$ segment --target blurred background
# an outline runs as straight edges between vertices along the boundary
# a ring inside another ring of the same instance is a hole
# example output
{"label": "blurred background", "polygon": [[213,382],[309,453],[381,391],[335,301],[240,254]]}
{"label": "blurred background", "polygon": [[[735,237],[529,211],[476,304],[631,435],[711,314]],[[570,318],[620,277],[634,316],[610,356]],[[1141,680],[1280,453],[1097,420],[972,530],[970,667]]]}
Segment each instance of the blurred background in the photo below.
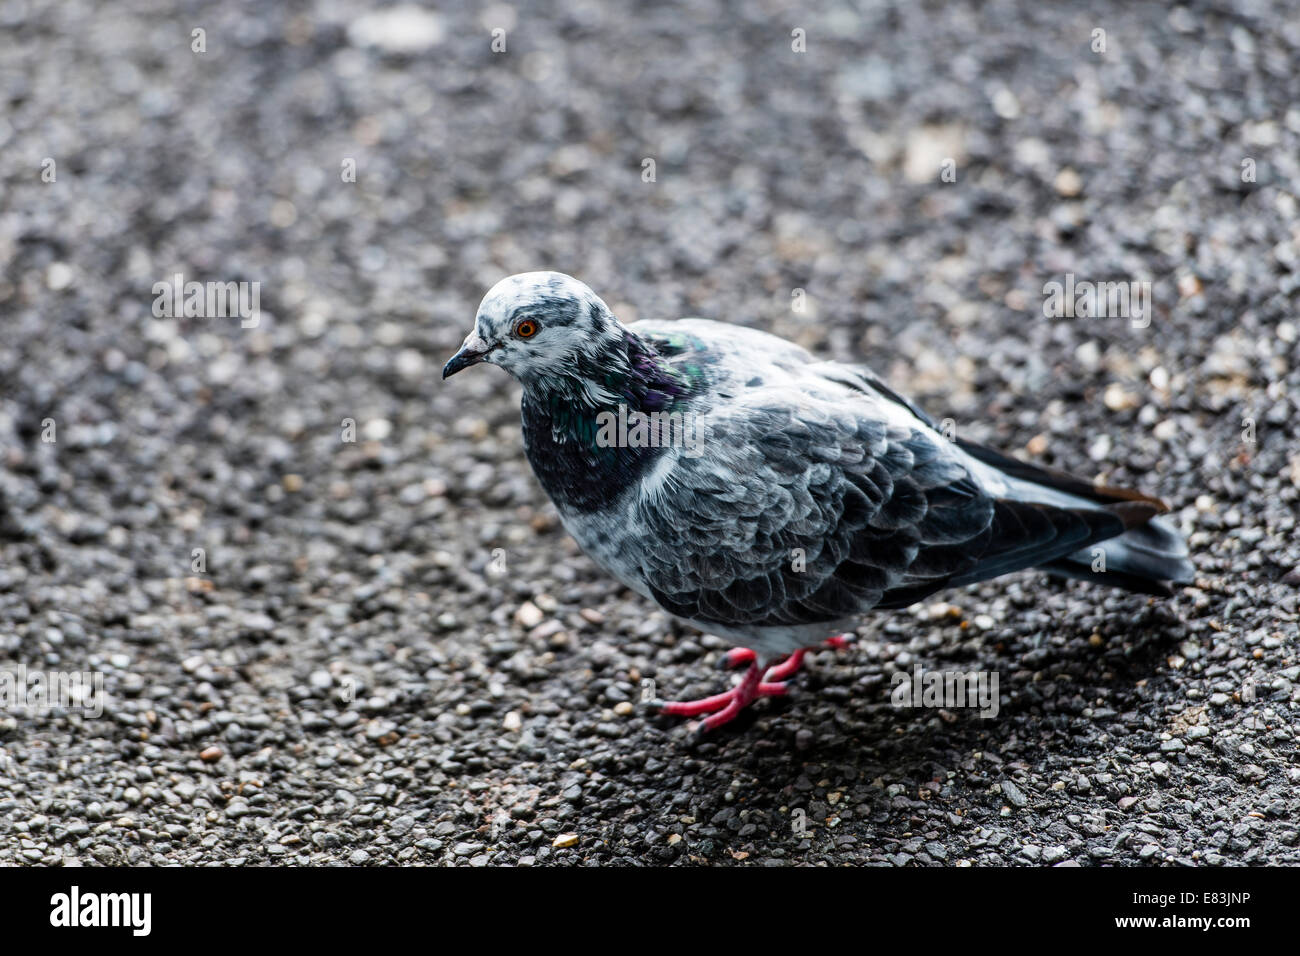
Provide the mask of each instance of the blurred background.
{"label": "blurred background", "polygon": [[[0,2],[0,656],[29,666],[105,673],[106,716],[0,714],[0,862],[889,862],[1297,861],[1283,739],[1296,667],[1300,230],[1300,11],[1293,3],[660,3],[370,4],[340,0],[277,3]],[[566,271],[591,285],[622,319],[699,315],[775,331],[829,357],[864,361],[963,435],[1040,462],[1165,496],[1192,539],[1204,585],[1165,605],[1032,577],[967,589],[944,603],[864,624],[861,655],[821,655],[794,702],[760,712],[757,725],[687,756],[675,728],[631,713],[642,678],[675,696],[715,689],[718,642],[673,625],[577,554],[522,459],[515,385],[490,367],[441,383],[438,370],[471,326],[479,296],[505,274],[538,269]],[[997,722],[891,711],[884,686],[918,657],[1001,670],[1006,703]],[[1046,317],[1044,285],[1070,275],[1090,281],[1151,281],[1154,315],[1144,329],[1121,317]],[[153,287],[180,272],[187,281],[259,283],[259,319],[155,315]],[[806,806],[814,835],[791,837],[783,815]]]}

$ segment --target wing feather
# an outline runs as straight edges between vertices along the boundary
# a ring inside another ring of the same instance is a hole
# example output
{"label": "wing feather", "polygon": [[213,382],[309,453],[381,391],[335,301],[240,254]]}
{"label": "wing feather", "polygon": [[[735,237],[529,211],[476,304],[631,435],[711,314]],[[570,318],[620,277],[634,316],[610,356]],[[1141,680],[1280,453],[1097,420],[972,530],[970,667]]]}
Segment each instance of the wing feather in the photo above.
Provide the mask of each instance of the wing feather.
{"label": "wing feather", "polygon": [[731,627],[815,624],[837,621],[879,607],[901,607],[945,587],[969,583],[1057,559],[1124,530],[1124,519],[1107,508],[1071,509],[994,498],[981,487],[962,452],[917,420],[915,427],[874,418],[863,408],[778,389],[756,389],[743,400],[712,411],[705,422],[705,446],[700,457],[678,456],[671,473],[673,494],[641,496],[634,510],[634,532],[640,542],[640,571],[654,597],[668,610],[686,619]]}

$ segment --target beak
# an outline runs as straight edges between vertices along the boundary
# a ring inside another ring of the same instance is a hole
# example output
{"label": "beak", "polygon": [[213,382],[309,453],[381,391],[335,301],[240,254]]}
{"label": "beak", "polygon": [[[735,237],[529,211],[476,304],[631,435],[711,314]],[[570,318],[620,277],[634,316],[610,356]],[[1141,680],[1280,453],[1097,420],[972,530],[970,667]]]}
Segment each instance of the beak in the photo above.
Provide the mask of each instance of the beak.
{"label": "beak", "polygon": [[454,374],[466,368],[483,362],[491,348],[478,336],[477,332],[472,332],[467,338],[459,351],[448,360],[443,369],[442,376],[444,380]]}

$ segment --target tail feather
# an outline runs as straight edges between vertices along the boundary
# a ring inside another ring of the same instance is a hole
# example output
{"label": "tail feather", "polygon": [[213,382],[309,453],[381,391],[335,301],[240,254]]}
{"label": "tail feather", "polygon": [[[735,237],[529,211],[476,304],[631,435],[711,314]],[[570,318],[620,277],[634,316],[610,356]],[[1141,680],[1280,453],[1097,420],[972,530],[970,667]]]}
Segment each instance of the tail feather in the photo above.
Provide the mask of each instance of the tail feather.
{"label": "tail feather", "polygon": [[1011,482],[1017,497],[1027,501],[1039,501],[1061,507],[1094,507],[1119,516],[1125,530],[1113,537],[1091,543],[1088,547],[1039,565],[1040,569],[1054,574],[1116,586],[1133,592],[1167,596],[1173,593],[1174,586],[1193,583],[1195,576],[1186,541],[1163,514],[1169,510],[1163,501],[1140,492],[1095,485],[1075,476],[1009,458],[986,447],[959,440],[962,449],[985,465],[995,469]]}
{"label": "tail feather", "polygon": [[1156,507],[1159,513],[1168,512],[1168,506],[1160,499],[1132,489],[1123,489],[1091,483],[1084,479],[1063,471],[1018,460],[984,446],[958,437],[955,441],[963,451],[980,461],[997,469],[1008,477],[1057,491],[1076,498],[1103,504],[1121,503],[1130,501],[1147,503]]}
{"label": "tail feather", "polygon": [[1086,550],[1078,552],[1042,568],[1054,573],[1114,585],[1141,593],[1168,595],[1173,593],[1174,586],[1192,584],[1195,578],[1195,570],[1189,559],[1187,544],[1166,520],[1157,518]]}
{"label": "tail feather", "polygon": [[1088,549],[1076,552],[1067,557],[1041,566],[1042,570],[1068,577],[1116,586],[1134,592],[1166,596],[1173,594],[1175,586],[1194,583],[1195,570],[1188,558],[1188,549],[1180,535],[1164,520],[1157,518],[1114,538],[1098,543]]}

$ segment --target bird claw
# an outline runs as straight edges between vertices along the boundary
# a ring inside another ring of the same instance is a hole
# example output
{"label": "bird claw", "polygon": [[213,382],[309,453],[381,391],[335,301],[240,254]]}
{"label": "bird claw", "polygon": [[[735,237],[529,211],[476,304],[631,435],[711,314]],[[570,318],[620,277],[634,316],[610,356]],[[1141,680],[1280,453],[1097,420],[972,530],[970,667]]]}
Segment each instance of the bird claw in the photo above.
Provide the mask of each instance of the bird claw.
{"label": "bird claw", "polygon": [[[749,649],[737,647],[727,652],[722,661],[724,669],[748,663],[748,667],[739,684],[727,691],[694,701],[666,701],[657,699],[646,702],[646,706],[659,714],[687,717],[703,717],[694,728],[697,734],[704,735],[733,720],[755,700],[761,697],[787,696],[790,689],[788,681],[802,665],[807,649],[799,649],[780,663],[761,669],[756,652]],[[842,634],[825,641],[827,646],[838,649],[852,643],[853,635]]]}
{"label": "bird claw", "polygon": [[837,650],[840,650],[853,645],[856,641],[857,635],[853,633],[845,632],[827,639],[824,643],[826,647]]}
{"label": "bird claw", "polygon": [[756,652],[748,648],[740,647],[735,647],[728,650],[720,662],[719,669],[726,670],[756,662],[757,658]]}

